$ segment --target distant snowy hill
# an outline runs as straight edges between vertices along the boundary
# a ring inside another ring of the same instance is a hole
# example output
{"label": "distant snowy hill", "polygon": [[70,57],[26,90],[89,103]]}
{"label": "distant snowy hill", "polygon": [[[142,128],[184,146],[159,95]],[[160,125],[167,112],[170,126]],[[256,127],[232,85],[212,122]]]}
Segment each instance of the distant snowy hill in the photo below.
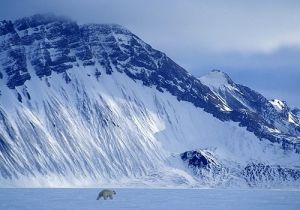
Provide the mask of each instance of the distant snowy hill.
{"label": "distant snowy hill", "polygon": [[224,107],[226,107],[224,111],[228,111],[231,120],[239,122],[242,126],[246,126],[249,131],[254,132],[257,137],[268,139],[273,142],[278,142],[282,143],[283,147],[288,147],[295,148],[299,153],[300,149],[299,145],[300,123],[299,117],[289,108],[285,102],[276,99],[268,101],[265,97],[247,87],[234,83],[227,74],[217,70],[214,70],[210,73],[198,79],[204,84],[207,85],[214,94],[221,100]]}
{"label": "distant snowy hill", "polygon": [[236,84],[223,72],[215,70],[200,78],[196,78],[174,62],[163,53],[156,50],[126,29],[118,25],[97,24],[79,25],[71,20],[50,15],[36,15],[11,22],[5,20],[0,23],[0,186],[94,186],[98,184],[124,185],[179,186],[244,186],[271,187],[300,187],[300,119],[298,109],[290,109],[286,103],[279,100],[268,100],[263,96],[247,87]]}

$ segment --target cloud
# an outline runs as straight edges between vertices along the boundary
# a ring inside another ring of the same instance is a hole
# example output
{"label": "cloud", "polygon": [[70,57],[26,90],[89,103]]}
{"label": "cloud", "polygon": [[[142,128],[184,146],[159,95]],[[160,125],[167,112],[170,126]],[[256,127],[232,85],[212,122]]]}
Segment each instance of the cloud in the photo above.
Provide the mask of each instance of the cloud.
{"label": "cloud", "polygon": [[83,23],[90,22],[113,23],[118,23],[127,27],[141,36],[156,47],[169,51],[195,48],[205,50],[221,52],[226,51],[237,51],[241,52],[250,51],[270,52],[286,45],[300,45],[300,5],[299,1],[280,1],[272,0],[260,1],[256,0],[248,1],[239,1],[229,0],[225,1],[207,0],[189,0],[185,1],[175,0],[154,0],[150,1],[142,0],[106,0],[85,0],[81,1],[75,0],[53,0],[49,1],[43,0],[2,0],[0,13],[4,17],[13,18],[26,15],[43,12],[52,12],[69,16]]}

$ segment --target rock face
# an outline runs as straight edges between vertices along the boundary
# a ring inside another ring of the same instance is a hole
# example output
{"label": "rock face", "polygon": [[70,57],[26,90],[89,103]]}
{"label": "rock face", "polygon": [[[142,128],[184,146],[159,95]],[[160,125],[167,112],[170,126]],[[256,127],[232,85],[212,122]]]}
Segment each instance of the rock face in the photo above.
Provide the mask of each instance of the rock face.
{"label": "rock face", "polygon": [[[100,177],[110,179],[121,177],[131,178],[144,177],[150,180],[157,176],[163,176],[165,180],[172,180],[181,175],[170,175],[169,170],[164,171],[165,160],[173,152],[182,154],[181,158],[210,184],[212,176],[217,184],[228,178],[231,170],[241,164],[246,168],[253,156],[249,151],[257,151],[257,159],[261,160],[271,153],[270,162],[284,156],[282,164],[299,161],[300,137],[299,114],[297,109],[290,109],[285,102],[278,100],[269,101],[262,95],[247,87],[234,83],[226,73],[216,70],[199,79],[190,74],[163,53],[154,49],[131,32],[119,25],[97,24],[79,25],[71,20],[51,15],[35,15],[17,20],[13,22],[5,20],[0,22],[0,162],[1,176],[6,180],[19,180],[23,177],[43,177],[52,175],[65,177],[71,175],[76,179],[88,177],[95,181]],[[225,158],[236,157],[235,165],[231,167],[223,167],[219,159],[223,154],[232,154]],[[218,159],[207,150],[198,153],[198,148],[224,148],[225,152],[217,149]],[[240,152],[248,159],[243,161]],[[138,155],[144,158],[134,158]],[[241,172],[238,177],[244,176]]]}
{"label": "rock face", "polygon": [[244,176],[247,182],[250,186],[262,186],[267,185],[270,183],[277,184],[279,183],[287,185],[286,183],[290,184],[291,185],[300,179],[300,172],[299,168],[297,169],[286,168],[282,167],[279,165],[268,165],[261,163],[251,163],[244,168],[242,172],[243,178]]}
{"label": "rock face", "polygon": [[233,179],[242,179],[247,186],[255,187],[286,186],[298,187],[294,183],[299,183],[300,179],[300,168],[295,168],[283,167],[279,165],[271,165],[264,163],[254,163],[254,162],[246,164],[245,166],[235,165],[237,163],[230,163],[225,160],[222,161],[221,159],[216,157],[213,153],[205,150],[196,150],[184,152],[180,155],[181,159],[186,162],[188,167],[191,172],[202,180],[210,180],[211,183],[215,183],[221,184],[224,186],[234,183]]}
{"label": "rock face", "polygon": [[[7,78],[7,85],[9,88],[13,88],[17,86],[23,85],[25,81],[31,79],[30,75],[27,70],[25,50],[24,46],[22,44],[21,40],[16,31],[12,22],[10,21],[1,21],[0,26],[0,34],[2,39],[0,46],[0,52],[2,56],[1,63],[3,67],[3,71],[5,71]],[[3,74],[1,71],[1,78],[3,78]]]}
{"label": "rock face", "polygon": [[[11,61],[3,60],[2,65],[8,77],[7,82],[8,87],[12,89],[25,83],[31,76],[28,72],[26,58],[29,60],[29,64],[33,66],[35,73],[38,77],[49,76],[53,72],[62,73],[74,66],[80,65],[85,66],[93,65],[97,62],[106,69],[106,73],[110,74],[114,71],[124,72],[133,79],[140,80],[147,86],[155,85],[158,90],[163,91],[163,89],[168,90],[180,100],[193,101],[197,106],[211,108],[215,107],[211,103],[216,100],[207,87],[203,85],[196,79],[175,63],[163,53],[153,49],[129,31],[118,25],[93,24],[80,26],[69,20],[58,18],[54,16],[35,15],[31,17],[18,20],[13,23],[9,21],[1,21],[1,34],[3,38],[1,44],[1,52],[4,57],[8,57]],[[188,89],[189,94],[185,93]]]}
{"label": "rock face", "polygon": [[212,157],[211,158],[212,154],[208,152],[206,154],[202,154],[201,151],[188,151],[181,154],[181,159],[188,162],[188,166],[196,168],[211,168],[212,166],[216,166],[217,164],[213,158]]}
{"label": "rock face", "polygon": [[230,174],[229,168],[226,167],[219,162],[218,158],[217,158],[210,152],[206,150],[193,150],[191,151],[187,151],[183,153],[180,154],[181,159],[187,164],[188,168],[194,175],[200,179],[203,184],[207,182],[209,182],[212,186],[217,185],[225,185],[230,182],[230,175],[234,175],[235,174]]}

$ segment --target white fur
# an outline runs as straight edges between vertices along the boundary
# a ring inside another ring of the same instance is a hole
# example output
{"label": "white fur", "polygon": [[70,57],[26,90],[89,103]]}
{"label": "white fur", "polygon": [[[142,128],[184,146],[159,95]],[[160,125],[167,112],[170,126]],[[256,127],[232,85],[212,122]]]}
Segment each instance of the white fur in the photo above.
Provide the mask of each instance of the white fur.
{"label": "white fur", "polygon": [[105,201],[107,198],[113,199],[112,195],[117,193],[113,190],[109,189],[103,189],[98,195],[97,200],[99,200],[102,196]]}

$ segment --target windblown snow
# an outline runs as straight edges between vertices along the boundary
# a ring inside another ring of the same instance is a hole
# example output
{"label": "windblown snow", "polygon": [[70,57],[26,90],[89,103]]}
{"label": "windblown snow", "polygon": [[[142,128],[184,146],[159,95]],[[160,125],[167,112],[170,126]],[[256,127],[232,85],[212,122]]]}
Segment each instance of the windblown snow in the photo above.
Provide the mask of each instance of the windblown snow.
{"label": "windblown snow", "polygon": [[[280,149],[276,148],[281,146],[261,141],[234,122],[222,122],[209,114],[187,102],[181,102],[167,92],[160,92],[153,88],[143,86],[141,82],[132,80],[125,75],[116,71],[111,75],[104,75],[97,79],[88,75],[92,75],[95,67],[79,67],[67,73],[72,81],[66,84],[62,74],[52,74],[50,78],[34,79],[23,87],[17,87],[15,91],[4,91],[2,98],[10,100],[1,100],[1,118],[5,123],[0,126],[2,138],[8,140],[9,151],[0,153],[1,162],[7,164],[1,164],[1,186],[13,185],[20,186],[57,186],[92,185],[96,183],[117,183],[127,185],[145,185],[172,186],[176,185],[197,186],[197,180],[176,156],[182,152],[195,149],[207,149],[222,160],[226,160],[226,164],[244,165],[253,160],[270,164],[280,164],[292,166],[299,161],[299,156],[293,153],[287,153]],[[21,103],[17,103],[17,98],[10,96],[17,92],[30,92],[30,99],[25,100]],[[1,90],[7,88],[1,83]],[[241,181],[240,185],[246,184]]]}

